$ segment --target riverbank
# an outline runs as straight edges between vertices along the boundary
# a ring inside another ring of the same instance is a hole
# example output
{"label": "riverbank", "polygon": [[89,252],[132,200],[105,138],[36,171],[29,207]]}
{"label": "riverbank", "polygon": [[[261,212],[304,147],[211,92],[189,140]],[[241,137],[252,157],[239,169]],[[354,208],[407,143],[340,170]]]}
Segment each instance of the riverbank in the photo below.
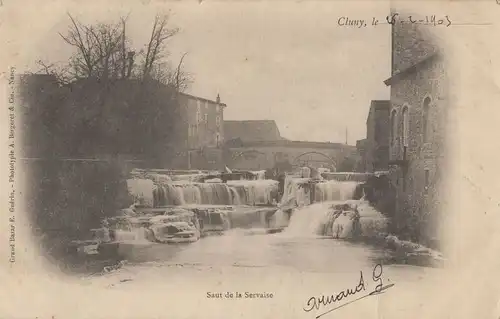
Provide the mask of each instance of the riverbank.
{"label": "riverbank", "polygon": [[370,237],[363,237],[347,240],[354,243],[361,243],[369,245],[387,252],[381,261],[386,264],[397,264],[412,265],[426,267],[440,268],[444,267],[446,263],[446,259],[441,252],[437,251],[416,243],[399,239],[397,236],[390,234],[385,234],[381,233]]}

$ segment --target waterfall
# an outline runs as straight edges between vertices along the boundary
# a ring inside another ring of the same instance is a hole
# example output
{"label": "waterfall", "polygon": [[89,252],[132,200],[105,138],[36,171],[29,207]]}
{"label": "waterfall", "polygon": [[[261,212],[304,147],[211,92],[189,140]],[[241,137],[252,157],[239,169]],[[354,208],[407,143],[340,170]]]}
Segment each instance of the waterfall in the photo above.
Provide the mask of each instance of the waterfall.
{"label": "waterfall", "polygon": [[147,238],[146,234],[147,230],[143,227],[138,227],[134,228],[129,229],[131,230],[117,229],[115,231],[115,240],[119,242],[129,242],[146,243],[150,242]]}
{"label": "waterfall", "polygon": [[154,202],[153,192],[155,187],[153,181],[149,179],[141,179],[136,178],[132,179],[128,179],[127,182],[128,191],[134,202],[140,203],[147,206],[152,206]]}
{"label": "waterfall", "polygon": [[285,178],[284,193],[281,202],[282,206],[295,200],[296,206],[304,206],[316,202],[352,199],[355,191],[359,183],[352,181],[343,182],[334,180],[315,180],[308,178],[298,178],[294,176],[288,176]]}
{"label": "waterfall", "polygon": [[[345,201],[337,201],[317,203],[304,207],[298,208],[294,211],[285,231],[286,235],[297,236],[330,236],[341,239],[352,238],[356,236],[355,230],[359,230],[359,235],[365,237],[372,237],[386,232],[388,222],[387,218],[375,209],[370,206],[368,202],[360,200],[347,200]],[[346,205],[350,206],[352,210],[344,211],[337,210],[338,205]]]}
{"label": "waterfall", "polygon": [[292,216],[286,229],[286,234],[296,236],[312,236],[321,235],[322,226],[327,222],[329,208],[333,203],[317,203],[311,205],[299,208],[295,211],[294,211]]}
{"label": "waterfall", "polygon": [[305,178],[297,178],[293,176],[286,176],[284,184],[284,191],[283,196],[281,200],[281,204],[284,205],[293,201],[295,202],[297,206],[302,206],[307,205],[311,203],[309,190],[305,184],[311,179]]}
{"label": "waterfall", "polygon": [[265,180],[265,175],[266,171],[264,170],[260,170],[262,171],[257,171],[253,172],[257,177],[258,180]]}
{"label": "waterfall", "polygon": [[243,205],[272,204],[276,196],[278,187],[278,182],[270,180],[240,180],[238,181],[230,181],[227,183],[208,183],[176,182],[160,185],[156,185],[153,190],[153,195],[155,206],[179,205],[194,204],[223,205]]}
{"label": "waterfall", "polygon": [[320,202],[338,200],[345,200],[352,199],[355,190],[358,184],[357,182],[341,182],[333,180],[318,183],[314,185],[315,189],[315,195],[314,202]]}
{"label": "waterfall", "polygon": [[233,187],[230,187],[231,194],[232,196],[234,206],[235,205],[241,205],[242,203],[240,196],[238,193],[237,189]]}
{"label": "waterfall", "polygon": [[340,180],[326,180],[314,179],[291,176],[287,176],[285,180],[285,188],[279,211],[274,216],[275,227],[287,227],[285,233],[294,236],[332,236],[336,238],[346,238],[353,237],[357,231],[363,236],[369,236],[387,231],[387,218],[370,205],[364,198],[360,200],[353,200],[355,192],[359,182],[347,177]]}
{"label": "waterfall", "polygon": [[[239,194],[245,194],[244,195],[242,202],[248,205],[263,204],[272,204],[277,194],[278,188],[278,182],[273,180],[255,180],[251,181],[245,180],[240,180],[238,181],[229,181],[228,185],[236,189]],[[240,200],[242,196],[240,195]]]}

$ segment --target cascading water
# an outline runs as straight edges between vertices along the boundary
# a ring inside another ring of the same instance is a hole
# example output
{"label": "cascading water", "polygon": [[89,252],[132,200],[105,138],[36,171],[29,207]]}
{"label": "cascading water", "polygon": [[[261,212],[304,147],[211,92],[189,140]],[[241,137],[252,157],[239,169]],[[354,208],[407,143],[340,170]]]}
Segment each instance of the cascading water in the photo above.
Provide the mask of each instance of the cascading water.
{"label": "cascading water", "polygon": [[[359,235],[367,237],[376,236],[387,231],[387,218],[379,212],[370,206],[368,202],[361,200],[350,200],[346,201],[335,201],[318,203],[297,209],[293,213],[285,232],[289,236],[332,236],[335,238],[353,238],[355,229],[359,229]],[[335,206],[348,205],[354,210],[348,211],[341,211],[336,209]]]}
{"label": "cascading water", "polygon": [[122,243],[132,242],[137,243],[150,243],[150,242],[147,238],[147,232],[146,228],[142,227],[133,227],[130,229],[116,229],[115,232],[115,240]]}
{"label": "cascading water", "polygon": [[314,185],[315,189],[315,195],[314,202],[320,202],[338,200],[345,200],[352,199],[355,190],[359,183],[350,181],[342,182],[332,180],[318,183]]}
{"label": "cascading water", "polygon": [[278,190],[278,182],[273,180],[247,180],[229,181],[226,183],[219,183],[215,182],[207,183],[199,183],[187,181],[174,181],[166,183],[155,183],[151,180],[147,179],[131,179],[127,181],[129,187],[129,191],[134,201],[150,207],[155,206],[180,205],[193,204],[226,205],[263,205],[272,204],[276,197]]}
{"label": "cascading water", "polygon": [[311,179],[305,178],[298,178],[291,176],[286,176],[284,184],[284,191],[283,196],[281,200],[282,205],[289,203],[290,201],[294,201],[297,206],[302,206],[310,204],[311,202],[309,189],[307,188],[306,183]]}
{"label": "cascading water", "polygon": [[154,192],[155,185],[153,181],[149,179],[143,179],[136,178],[132,179],[128,179],[127,182],[128,191],[131,196],[136,203],[140,203],[147,206],[152,206],[154,203],[153,190]]}
{"label": "cascading water", "polygon": [[[359,183],[354,181],[318,180],[288,176],[285,181],[285,189],[283,198],[281,202],[281,208],[275,215],[275,223],[277,227],[286,227],[285,234],[293,236],[310,236],[325,235],[340,238],[348,238],[353,236],[355,230],[359,230],[362,236],[369,236],[386,231],[387,223],[386,217],[372,207],[364,199],[358,200],[353,200],[354,193]],[[346,207],[339,208],[342,204]],[[310,205],[313,199],[315,203]]]}
{"label": "cascading water", "polygon": [[265,175],[266,171],[264,170],[260,171],[257,171],[253,172],[257,177],[258,180],[265,180]]}
{"label": "cascading water", "polygon": [[240,180],[238,181],[229,181],[227,184],[230,188],[235,190],[239,197],[240,203],[249,205],[264,204],[272,204],[277,194],[278,188],[278,182],[273,180],[255,180],[251,181],[245,180]]}

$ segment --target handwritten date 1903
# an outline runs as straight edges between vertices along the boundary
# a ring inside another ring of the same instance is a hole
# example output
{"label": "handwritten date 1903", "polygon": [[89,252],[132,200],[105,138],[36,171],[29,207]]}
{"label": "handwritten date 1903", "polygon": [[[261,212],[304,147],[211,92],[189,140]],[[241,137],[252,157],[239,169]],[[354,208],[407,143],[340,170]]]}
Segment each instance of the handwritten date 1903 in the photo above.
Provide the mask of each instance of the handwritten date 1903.
{"label": "handwritten date 1903", "polygon": [[[312,297],[308,299],[306,307],[302,309],[306,312],[309,312],[315,309],[318,310],[323,306],[326,306],[340,301],[349,296],[354,295],[358,293],[366,290],[365,282],[362,271],[360,271],[360,276],[358,284],[355,287],[346,289],[338,293],[335,293],[331,295],[324,295],[317,297]],[[372,279],[376,286],[374,290],[369,295],[380,293],[383,288],[383,283],[382,276],[383,270],[381,264],[377,264],[373,269],[372,275]]]}
{"label": "handwritten date 1903", "polygon": [[437,18],[436,15],[427,15],[422,17],[412,16],[411,15],[406,18],[401,17],[398,13],[395,13],[386,17],[387,23],[391,24],[402,23],[415,24],[419,24],[437,26],[442,25],[448,27],[452,24],[451,20],[447,14],[441,18]]}

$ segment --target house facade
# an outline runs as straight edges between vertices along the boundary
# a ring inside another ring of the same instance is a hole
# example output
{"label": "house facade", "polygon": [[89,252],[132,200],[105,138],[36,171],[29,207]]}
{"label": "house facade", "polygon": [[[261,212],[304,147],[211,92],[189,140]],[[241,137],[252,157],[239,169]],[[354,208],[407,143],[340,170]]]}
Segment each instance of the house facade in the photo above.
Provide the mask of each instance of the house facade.
{"label": "house facade", "polygon": [[216,99],[212,100],[183,93],[179,93],[177,97],[182,118],[179,133],[182,137],[182,146],[178,149],[176,159],[172,166],[173,168],[182,169],[219,169],[223,167],[223,155],[222,146],[224,142],[224,127],[223,125],[225,104],[221,102],[219,94]]}
{"label": "house facade", "polygon": [[448,107],[447,82],[445,75],[446,67],[442,50],[437,46],[427,28],[423,25],[398,23],[392,26],[392,76],[384,82],[391,88],[390,129],[390,163],[392,181],[396,188],[396,214],[393,226],[396,232],[409,239],[432,246],[438,245],[438,223],[440,214],[441,182],[445,165],[446,112]]}
{"label": "house facade", "polygon": [[226,104],[221,103],[219,95],[215,100],[211,100],[183,93],[180,93],[178,98],[185,121],[184,131],[186,139],[186,148],[193,150],[200,149],[205,147],[212,148],[220,147],[223,143],[224,139],[223,115]]}

